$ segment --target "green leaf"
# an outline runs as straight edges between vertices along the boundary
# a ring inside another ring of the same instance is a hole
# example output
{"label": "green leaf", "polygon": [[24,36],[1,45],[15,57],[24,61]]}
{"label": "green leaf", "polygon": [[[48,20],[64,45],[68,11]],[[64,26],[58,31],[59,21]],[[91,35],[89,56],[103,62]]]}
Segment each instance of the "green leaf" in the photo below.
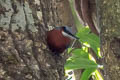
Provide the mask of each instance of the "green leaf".
{"label": "green leaf", "polygon": [[67,53],[70,53],[72,50],[72,48],[68,48]]}
{"label": "green leaf", "polygon": [[84,28],[79,28],[81,29],[77,32],[81,33],[88,34],[90,33],[90,29],[87,27],[82,27]]}
{"label": "green leaf", "polygon": [[96,70],[94,75],[95,79],[96,80],[104,80],[101,74],[98,70]]}
{"label": "green leaf", "polygon": [[[80,38],[80,42],[84,43],[87,42],[90,46],[95,52],[98,57],[102,57],[98,54],[98,49],[100,47],[100,40],[99,40],[99,37],[92,33],[88,33],[89,31],[88,31],[88,28],[85,28],[85,29],[81,29],[81,31],[76,34]],[[87,31],[88,31],[88,32]]]}
{"label": "green leaf", "polygon": [[81,76],[80,80],[89,80],[89,79],[91,75],[96,69],[97,68],[92,68],[88,69],[84,70],[84,71]]}
{"label": "green leaf", "polygon": [[89,53],[86,52],[82,49],[76,49],[72,51],[72,58],[75,57],[84,58],[89,59]]}
{"label": "green leaf", "polygon": [[65,65],[65,69],[82,69],[93,68],[97,68],[97,64],[93,61],[85,58],[70,58],[72,59],[68,59]]}

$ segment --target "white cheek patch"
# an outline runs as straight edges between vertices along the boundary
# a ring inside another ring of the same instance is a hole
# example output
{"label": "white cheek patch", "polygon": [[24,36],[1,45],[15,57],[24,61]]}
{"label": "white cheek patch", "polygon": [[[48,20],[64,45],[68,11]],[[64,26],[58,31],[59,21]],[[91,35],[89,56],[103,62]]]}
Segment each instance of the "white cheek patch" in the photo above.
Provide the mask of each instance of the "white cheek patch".
{"label": "white cheek patch", "polygon": [[63,31],[62,30],[62,34],[66,37],[68,37],[72,39],[77,39],[72,36]]}

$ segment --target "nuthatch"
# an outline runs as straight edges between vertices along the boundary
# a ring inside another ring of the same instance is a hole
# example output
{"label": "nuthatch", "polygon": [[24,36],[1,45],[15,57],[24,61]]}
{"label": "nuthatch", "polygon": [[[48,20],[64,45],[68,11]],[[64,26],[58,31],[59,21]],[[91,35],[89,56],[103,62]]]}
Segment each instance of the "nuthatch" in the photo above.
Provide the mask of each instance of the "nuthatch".
{"label": "nuthatch", "polygon": [[49,49],[56,54],[58,54],[64,52],[64,50],[68,48],[70,45],[71,40],[74,39],[80,39],[74,35],[72,29],[70,27],[64,26],[60,26],[62,27],[57,27],[52,30],[48,31],[47,34],[47,39],[46,39]]}

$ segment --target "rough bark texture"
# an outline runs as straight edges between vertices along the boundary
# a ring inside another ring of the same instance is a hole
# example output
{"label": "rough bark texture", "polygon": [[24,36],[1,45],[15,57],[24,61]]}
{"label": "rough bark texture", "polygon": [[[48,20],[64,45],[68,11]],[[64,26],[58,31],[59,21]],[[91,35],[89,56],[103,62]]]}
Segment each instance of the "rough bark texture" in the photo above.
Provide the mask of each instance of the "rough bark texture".
{"label": "rough bark texture", "polygon": [[51,26],[57,26],[66,25],[73,26],[73,21],[68,1],[66,0],[0,0],[0,80],[64,80],[64,69],[65,57],[61,55],[61,58],[57,57],[57,58],[53,56],[47,47],[45,39],[45,34],[47,30],[51,29],[50,25]]}
{"label": "rough bark texture", "polygon": [[96,0],[97,4],[98,18],[99,25],[101,28],[101,36],[100,34],[101,42],[101,52],[103,55],[104,72],[104,79],[107,80],[120,80],[120,1],[118,0]]}

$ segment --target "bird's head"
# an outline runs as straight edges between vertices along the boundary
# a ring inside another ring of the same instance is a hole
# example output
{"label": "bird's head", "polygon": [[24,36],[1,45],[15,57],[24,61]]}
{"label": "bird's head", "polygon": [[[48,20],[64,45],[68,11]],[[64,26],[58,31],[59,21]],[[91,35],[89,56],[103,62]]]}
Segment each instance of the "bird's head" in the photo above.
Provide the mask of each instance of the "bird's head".
{"label": "bird's head", "polygon": [[66,37],[69,37],[71,39],[79,39],[79,38],[75,36],[75,34],[71,28],[67,26],[60,26],[62,27],[57,27],[55,28],[62,31],[62,35]]}

